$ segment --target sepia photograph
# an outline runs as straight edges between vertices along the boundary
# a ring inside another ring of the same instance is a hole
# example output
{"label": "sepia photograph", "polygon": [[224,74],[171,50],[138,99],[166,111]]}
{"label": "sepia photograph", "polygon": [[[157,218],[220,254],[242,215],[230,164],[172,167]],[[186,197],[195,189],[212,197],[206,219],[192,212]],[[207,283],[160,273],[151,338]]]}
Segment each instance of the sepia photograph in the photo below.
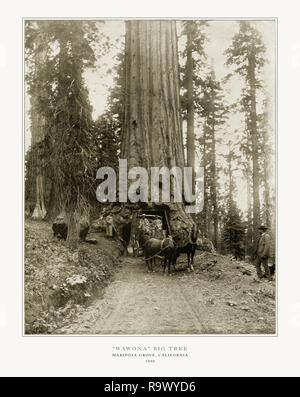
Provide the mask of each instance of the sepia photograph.
{"label": "sepia photograph", "polygon": [[23,335],[108,336],[277,336],[277,146],[277,18],[197,18],[23,18],[23,101],[24,123],[23,174],[24,200]]}

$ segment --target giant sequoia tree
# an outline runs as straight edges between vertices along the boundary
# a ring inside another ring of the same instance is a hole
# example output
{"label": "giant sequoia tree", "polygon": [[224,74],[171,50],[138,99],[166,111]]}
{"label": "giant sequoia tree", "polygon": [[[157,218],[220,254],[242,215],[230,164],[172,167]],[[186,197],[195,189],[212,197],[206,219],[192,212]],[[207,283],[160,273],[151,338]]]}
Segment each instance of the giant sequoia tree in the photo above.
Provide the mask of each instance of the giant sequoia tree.
{"label": "giant sequoia tree", "polygon": [[55,57],[56,65],[55,88],[53,92],[55,103],[51,133],[54,144],[51,152],[55,180],[57,184],[60,203],[65,212],[68,225],[68,232],[67,241],[72,245],[76,246],[79,239],[79,220],[87,206],[86,199],[94,187],[92,182],[94,177],[93,161],[94,157],[92,133],[92,109],[89,101],[88,92],[84,81],[83,74],[86,67],[91,67],[95,60],[94,52],[91,47],[91,42],[95,29],[94,24],[88,24],[83,21],[58,21],[54,21],[56,25],[52,27],[53,37],[59,45],[59,51]]}
{"label": "giant sequoia tree", "polygon": [[[125,90],[126,94],[125,107],[125,119],[123,130],[121,153],[121,158],[127,159],[129,168],[136,166],[143,166],[150,171],[150,167],[160,167],[165,166],[170,169],[174,166],[184,168],[184,157],[180,108],[177,39],[175,21],[127,21],[126,26],[125,67]],[[183,204],[174,202],[168,203],[159,202],[154,205],[166,208],[171,233],[177,239],[179,244],[185,244],[188,240],[190,231],[193,223],[191,217],[185,212]],[[148,203],[149,207],[153,206],[153,203]]]}

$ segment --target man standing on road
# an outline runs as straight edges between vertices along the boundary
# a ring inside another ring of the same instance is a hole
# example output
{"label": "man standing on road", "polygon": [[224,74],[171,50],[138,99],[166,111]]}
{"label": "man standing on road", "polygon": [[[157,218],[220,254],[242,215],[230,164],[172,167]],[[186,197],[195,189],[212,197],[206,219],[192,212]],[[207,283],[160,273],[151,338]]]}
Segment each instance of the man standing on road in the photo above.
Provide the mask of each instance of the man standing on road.
{"label": "man standing on road", "polygon": [[[260,237],[257,246],[256,254],[257,254],[255,266],[257,271],[257,276],[260,278],[266,277],[268,280],[272,280],[269,267],[268,265],[268,261],[270,254],[270,243],[271,239],[269,234],[266,232],[268,228],[266,226],[262,225],[259,227]],[[263,265],[265,274],[263,276],[261,269],[261,265]]]}

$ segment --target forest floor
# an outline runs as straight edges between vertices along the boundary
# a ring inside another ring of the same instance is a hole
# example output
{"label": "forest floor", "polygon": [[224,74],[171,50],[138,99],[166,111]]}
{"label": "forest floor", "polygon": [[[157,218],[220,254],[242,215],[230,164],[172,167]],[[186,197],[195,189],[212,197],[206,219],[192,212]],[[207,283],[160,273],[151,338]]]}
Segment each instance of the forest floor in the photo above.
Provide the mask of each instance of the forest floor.
{"label": "forest floor", "polygon": [[78,250],[70,250],[65,242],[53,237],[50,223],[25,220],[25,263],[24,270],[25,330],[25,334],[228,334],[274,334],[276,309],[275,293],[276,289],[275,281],[258,280],[253,266],[244,262],[238,262],[228,257],[199,251],[195,257],[195,271],[188,273],[186,269],[186,255],[180,256],[176,271],[172,271],[171,275],[164,274],[159,263],[154,267],[155,272],[148,274],[144,259],[121,256],[122,250],[119,243],[100,235],[96,236],[98,245],[81,243]]}
{"label": "forest floor", "polygon": [[[276,288],[275,281],[258,280],[253,266],[244,262],[238,262],[227,257],[204,252],[199,254],[195,258],[195,271],[190,273],[185,270],[174,272],[170,275],[164,274],[158,263],[153,273],[147,273],[143,258],[123,257],[112,281],[106,288],[102,297],[96,300],[87,308],[81,309],[74,320],[69,324],[56,330],[54,334],[272,334],[276,333],[276,305],[275,294]],[[187,259],[182,255],[178,264],[179,269]]]}
{"label": "forest floor", "polygon": [[94,245],[82,242],[77,249],[70,249],[64,240],[60,240],[53,236],[52,225],[46,222],[25,219],[25,248],[24,281],[25,329],[25,334],[50,334],[57,328],[71,321],[79,310],[87,307],[95,297],[100,297],[105,287],[117,268],[119,257],[124,250],[120,243],[100,235],[89,237],[96,237],[98,244]]}

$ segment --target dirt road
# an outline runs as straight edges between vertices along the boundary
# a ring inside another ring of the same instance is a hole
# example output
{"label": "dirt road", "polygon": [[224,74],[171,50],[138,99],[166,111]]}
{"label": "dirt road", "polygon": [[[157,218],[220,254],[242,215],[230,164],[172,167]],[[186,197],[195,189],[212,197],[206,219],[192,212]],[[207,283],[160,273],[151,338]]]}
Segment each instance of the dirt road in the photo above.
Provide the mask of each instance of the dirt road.
{"label": "dirt road", "polygon": [[212,254],[207,254],[206,262],[199,255],[195,261],[195,272],[188,273],[185,271],[175,272],[170,276],[163,273],[161,267],[157,266],[154,273],[147,273],[145,264],[143,259],[126,257],[122,259],[114,279],[105,290],[102,298],[95,300],[88,308],[82,309],[75,321],[67,326],[55,331],[55,334],[194,334],[267,334],[275,333],[275,282],[258,281],[250,265],[239,266],[220,256],[216,260],[212,260]]}

